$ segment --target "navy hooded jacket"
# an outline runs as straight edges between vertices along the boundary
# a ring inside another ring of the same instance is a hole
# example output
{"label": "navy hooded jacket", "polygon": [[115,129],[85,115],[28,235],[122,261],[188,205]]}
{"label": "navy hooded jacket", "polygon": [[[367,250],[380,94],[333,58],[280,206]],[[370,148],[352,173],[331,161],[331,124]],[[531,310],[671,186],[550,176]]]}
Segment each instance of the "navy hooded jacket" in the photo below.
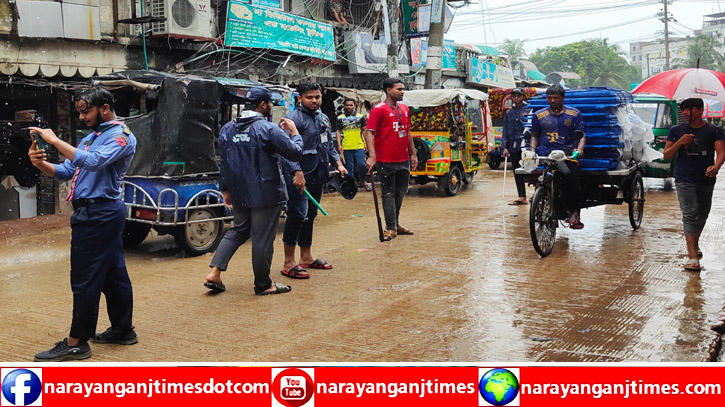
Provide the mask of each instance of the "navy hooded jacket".
{"label": "navy hooded jacket", "polygon": [[221,191],[228,191],[233,205],[241,205],[251,208],[261,208],[276,205],[288,199],[286,189],[279,162],[281,156],[291,161],[297,161],[302,157],[303,138],[299,135],[290,138],[280,127],[267,121],[262,115],[254,112],[244,112],[243,116],[232,121],[223,126],[218,140],[221,160],[219,184]]}
{"label": "navy hooded jacket", "polygon": [[297,109],[288,114],[287,118],[293,121],[304,141],[303,155],[299,162],[283,160],[282,167],[286,176],[291,177],[295,171],[303,170],[305,176],[305,182],[311,184],[323,184],[328,181],[329,175],[328,163],[334,165],[341,159],[336,149],[329,118],[319,110],[312,112],[300,105]]}

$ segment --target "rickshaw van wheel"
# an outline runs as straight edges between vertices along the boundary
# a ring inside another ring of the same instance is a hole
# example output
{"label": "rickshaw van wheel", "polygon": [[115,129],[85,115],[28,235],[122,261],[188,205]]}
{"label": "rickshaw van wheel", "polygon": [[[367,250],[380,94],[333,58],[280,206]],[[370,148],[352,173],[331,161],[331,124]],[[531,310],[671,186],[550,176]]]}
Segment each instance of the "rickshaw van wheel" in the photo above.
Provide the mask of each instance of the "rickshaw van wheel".
{"label": "rickshaw van wheel", "polygon": [[148,234],[152,225],[143,223],[130,221],[126,221],[125,226],[123,233],[123,248],[133,248],[138,246],[144,241]]}
{"label": "rickshaw van wheel", "polygon": [[221,216],[210,208],[199,208],[189,212],[188,219],[191,221],[196,220],[200,222],[186,224],[177,226],[174,235],[175,240],[178,246],[184,250],[189,256],[198,256],[215,250],[223,237],[224,222],[221,220],[212,220]]}
{"label": "rickshaw van wheel", "polygon": [[643,180],[641,174],[637,173],[632,180],[630,184],[629,208],[629,216],[630,224],[634,230],[639,229],[642,221],[645,201],[644,196],[644,191]]}

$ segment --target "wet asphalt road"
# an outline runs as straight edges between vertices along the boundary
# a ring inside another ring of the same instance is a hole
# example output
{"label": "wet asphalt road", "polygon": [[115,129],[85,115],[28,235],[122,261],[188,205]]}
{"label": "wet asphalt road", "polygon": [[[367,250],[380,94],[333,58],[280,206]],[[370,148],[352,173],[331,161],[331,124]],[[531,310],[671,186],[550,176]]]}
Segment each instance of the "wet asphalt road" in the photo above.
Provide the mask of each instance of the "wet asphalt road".
{"label": "wet asphalt road", "polygon": [[[701,362],[714,335],[708,328],[719,320],[725,302],[725,180],[716,185],[712,214],[702,237],[702,273],[683,272],[685,245],[675,191],[665,189],[662,180],[645,179],[646,199],[642,229],[633,232],[629,224],[626,205],[598,207],[582,211],[583,230],[558,229],[554,252],[543,260],[533,250],[528,231],[528,208],[505,205],[516,196],[511,172],[507,177],[506,198],[502,198],[503,171],[484,170],[457,197],[447,197],[433,185],[412,186],[401,211],[401,223],[417,233],[413,236],[401,236],[389,243],[379,243],[371,194],[361,191],[352,202],[327,194],[321,202],[331,216],[318,218],[312,254],[330,261],[335,270],[311,272],[310,280],[291,280],[278,274],[282,264],[281,232],[276,242],[272,278],[294,286],[290,294],[261,297],[253,296],[249,243],[240,249],[223,277],[228,291],[211,296],[202,285],[211,256],[185,257],[169,236],[151,236],[139,248],[125,252],[135,295],[135,323],[140,340],[136,346],[92,345],[94,356],[89,361],[280,362],[387,361],[391,362],[662,361]],[[0,332],[0,361],[25,362],[66,335],[70,323],[71,295],[68,279],[70,230],[67,216],[53,216],[0,223],[0,295],[4,327]],[[109,323],[102,303],[98,330],[104,330]]]}

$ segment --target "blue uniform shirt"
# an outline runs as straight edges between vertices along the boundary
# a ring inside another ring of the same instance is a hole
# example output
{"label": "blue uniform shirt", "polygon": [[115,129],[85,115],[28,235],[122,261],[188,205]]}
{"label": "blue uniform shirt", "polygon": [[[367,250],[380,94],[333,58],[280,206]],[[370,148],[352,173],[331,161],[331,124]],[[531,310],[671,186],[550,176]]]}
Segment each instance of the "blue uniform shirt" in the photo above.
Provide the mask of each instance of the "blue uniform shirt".
{"label": "blue uniform shirt", "polygon": [[294,122],[304,142],[303,155],[299,162],[283,159],[282,164],[283,173],[288,176],[299,170],[304,172],[306,182],[312,184],[322,184],[328,181],[329,175],[328,163],[334,166],[340,159],[331,130],[331,125],[328,117],[319,110],[312,112],[301,105],[299,108],[289,113],[286,117]]}
{"label": "blue uniform shirt", "polygon": [[552,113],[549,107],[540,110],[535,113],[532,119],[532,133],[539,135],[539,144],[536,151],[538,155],[547,155],[553,150],[562,150],[569,153],[577,148],[578,140],[574,138],[573,133],[576,130],[584,131],[584,127],[582,115],[577,109],[563,105],[564,110],[561,114],[557,116]]}
{"label": "blue uniform shirt", "polygon": [[[73,161],[67,159],[61,164],[54,164],[55,170],[55,178],[66,180],[72,179],[78,167],[80,169],[72,199],[89,198],[121,199],[121,187],[120,183],[130,164],[136,149],[136,138],[125,125],[116,121],[111,121],[99,125],[98,131],[92,133],[84,138],[78,146],[75,152]],[[84,149],[89,144],[88,151]]]}
{"label": "blue uniform shirt", "polygon": [[526,115],[527,103],[523,102],[519,107],[511,107],[505,114],[502,132],[502,136],[501,149],[509,149],[510,154],[520,152],[523,139],[524,123]]}

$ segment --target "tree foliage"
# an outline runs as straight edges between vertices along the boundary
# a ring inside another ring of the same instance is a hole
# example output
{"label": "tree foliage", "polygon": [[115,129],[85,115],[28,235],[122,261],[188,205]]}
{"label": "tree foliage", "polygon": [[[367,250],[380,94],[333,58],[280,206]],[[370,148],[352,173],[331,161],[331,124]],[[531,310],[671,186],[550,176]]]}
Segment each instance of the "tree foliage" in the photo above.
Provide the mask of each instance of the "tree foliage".
{"label": "tree foliage", "polygon": [[510,61],[516,61],[526,56],[524,45],[525,41],[517,39],[510,39],[506,38],[503,42],[498,48],[499,51],[508,56]]}
{"label": "tree foliage", "polygon": [[698,67],[698,61],[701,68],[716,70],[721,71],[725,69],[725,57],[716,50],[721,41],[721,36],[718,32],[711,35],[705,33],[701,33],[694,37],[688,45],[686,58],[675,58],[673,61],[673,68],[694,68]]}
{"label": "tree foliage", "polygon": [[591,39],[556,47],[547,47],[543,49],[537,49],[529,58],[543,73],[560,72],[574,72],[580,76],[581,80],[565,80],[568,87],[604,86],[611,86],[629,90],[630,84],[641,81],[641,70],[635,66],[631,66],[616,45],[610,45],[607,39]]}

